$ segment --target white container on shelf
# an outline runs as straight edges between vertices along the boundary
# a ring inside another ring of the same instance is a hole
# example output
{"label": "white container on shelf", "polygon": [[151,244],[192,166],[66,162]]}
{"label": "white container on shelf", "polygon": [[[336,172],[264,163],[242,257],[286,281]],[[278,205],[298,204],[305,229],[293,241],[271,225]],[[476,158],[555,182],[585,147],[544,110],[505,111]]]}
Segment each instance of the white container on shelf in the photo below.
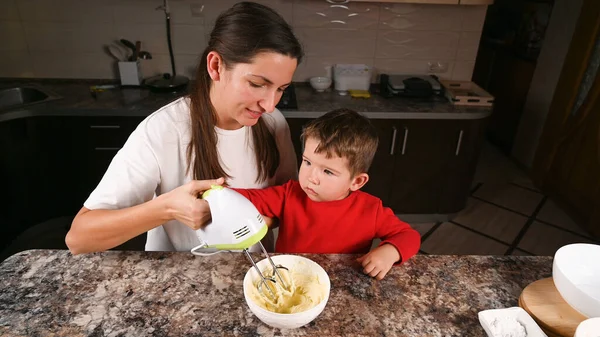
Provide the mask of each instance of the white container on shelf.
{"label": "white container on shelf", "polygon": [[349,90],[369,90],[371,77],[372,68],[364,64],[336,64],[333,71],[334,81],[334,89],[341,93],[345,93]]}

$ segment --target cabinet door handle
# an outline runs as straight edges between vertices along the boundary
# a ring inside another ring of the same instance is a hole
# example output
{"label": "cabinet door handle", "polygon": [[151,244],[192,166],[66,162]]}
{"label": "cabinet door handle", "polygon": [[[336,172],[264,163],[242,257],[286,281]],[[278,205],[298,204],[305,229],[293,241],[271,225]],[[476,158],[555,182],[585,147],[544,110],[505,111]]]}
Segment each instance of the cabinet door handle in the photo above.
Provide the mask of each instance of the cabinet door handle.
{"label": "cabinet door handle", "polygon": [[390,155],[394,155],[396,140],[397,132],[397,128],[394,126],[392,127],[393,131],[392,138],[391,142]]}
{"label": "cabinet door handle", "polygon": [[95,147],[94,149],[97,151],[118,151],[122,148],[116,147]]}
{"label": "cabinet door handle", "polygon": [[120,125],[90,125],[90,128],[93,129],[119,129],[120,127]]}
{"label": "cabinet door handle", "polygon": [[404,127],[404,136],[402,148],[401,154],[404,155],[405,153],[407,143],[408,135],[408,127]]}
{"label": "cabinet door handle", "polygon": [[458,156],[460,152],[462,141],[464,132],[461,128],[459,135],[457,144],[455,152],[455,156]]}

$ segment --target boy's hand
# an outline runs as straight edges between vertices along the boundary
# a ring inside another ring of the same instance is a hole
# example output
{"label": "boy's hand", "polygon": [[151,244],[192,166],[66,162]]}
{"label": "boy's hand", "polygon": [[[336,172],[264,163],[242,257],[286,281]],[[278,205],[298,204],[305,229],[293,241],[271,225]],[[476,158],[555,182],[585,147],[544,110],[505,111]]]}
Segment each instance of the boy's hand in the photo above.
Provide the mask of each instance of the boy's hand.
{"label": "boy's hand", "polygon": [[380,246],[356,260],[363,266],[363,272],[379,280],[384,278],[394,264],[399,261],[400,255],[396,248],[390,244],[385,244]]}
{"label": "boy's hand", "polygon": [[273,218],[262,215],[264,216],[262,216],[268,228],[273,229],[278,227],[279,226],[279,222],[278,218]]}

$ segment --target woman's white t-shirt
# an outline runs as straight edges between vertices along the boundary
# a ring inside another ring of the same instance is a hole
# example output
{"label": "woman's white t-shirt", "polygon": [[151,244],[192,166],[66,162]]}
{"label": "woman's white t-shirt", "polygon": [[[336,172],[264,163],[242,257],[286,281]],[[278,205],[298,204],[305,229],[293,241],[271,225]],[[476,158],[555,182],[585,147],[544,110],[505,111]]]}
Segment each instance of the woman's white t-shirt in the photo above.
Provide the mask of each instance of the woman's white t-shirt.
{"label": "woman's white t-shirt", "polygon": [[[113,159],[99,184],[83,205],[89,209],[122,209],[146,202],[161,194],[166,193],[192,180],[192,174],[187,172],[187,149],[191,139],[191,127],[189,98],[180,98],[155,112],[142,121]],[[275,137],[280,155],[280,165],[274,177],[265,182],[257,183],[256,178],[258,174],[250,126],[234,130],[215,128],[218,136],[217,147],[222,167],[232,177],[226,181],[231,187],[242,188],[259,188],[284,183],[290,179],[297,179],[297,163],[288,125],[280,111],[276,109],[271,113],[267,113],[262,116]],[[187,251],[200,244],[195,231],[174,219],[149,231],[145,248],[149,251]]]}

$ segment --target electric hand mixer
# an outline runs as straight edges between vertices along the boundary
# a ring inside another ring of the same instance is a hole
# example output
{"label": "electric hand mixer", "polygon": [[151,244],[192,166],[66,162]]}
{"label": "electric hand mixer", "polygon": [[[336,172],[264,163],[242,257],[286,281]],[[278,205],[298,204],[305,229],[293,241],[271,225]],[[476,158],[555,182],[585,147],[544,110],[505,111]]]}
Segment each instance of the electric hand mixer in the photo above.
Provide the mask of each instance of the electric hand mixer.
{"label": "electric hand mixer", "polygon": [[[276,298],[273,286],[280,285],[285,290],[290,292],[291,288],[282,277],[280,270],[290,271],[285,267],[281,265],[275,265],[260,240],[266,235],[268,228],[262,216],[251,202],[238,192],[222,186],[214,185],[211,189],[204,192],[202,196],[209,204],[212,221],[202,229],[196,230],[196,234],[201,243],[190,251],[196,255],[211,255],[220,251],[233,250],[243,250],[249,260],[262,279],[257,289],[266,296],[263,290],[266,286],[272,298]],[[265,276],[258,267],[247,249],[257,243],[273,268],[273,275]],[[275,278],[275,275],[279,280],[279,284]]]}

